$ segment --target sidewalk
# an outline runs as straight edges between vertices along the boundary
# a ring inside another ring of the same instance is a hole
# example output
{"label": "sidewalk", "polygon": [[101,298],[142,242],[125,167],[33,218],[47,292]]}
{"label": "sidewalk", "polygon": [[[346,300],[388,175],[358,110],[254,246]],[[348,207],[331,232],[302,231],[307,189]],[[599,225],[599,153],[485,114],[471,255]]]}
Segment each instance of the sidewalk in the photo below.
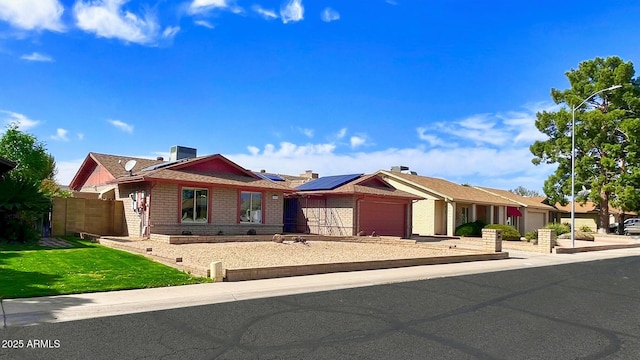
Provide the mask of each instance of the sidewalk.
{"label": "sidewalk", "polygon": [[238,282],[211,283],[173,287],[55,296],[20,299],[3,300],[7,326],[29,325],[50,322],[59,322],[143,312],[261,298],[384,284],[507,270],[556,265],[631,256],[640,256],[640,248],[633,248],[571,254],[546,254],[516,251],[509,251],[510,259],[388,269],[325,274]]}

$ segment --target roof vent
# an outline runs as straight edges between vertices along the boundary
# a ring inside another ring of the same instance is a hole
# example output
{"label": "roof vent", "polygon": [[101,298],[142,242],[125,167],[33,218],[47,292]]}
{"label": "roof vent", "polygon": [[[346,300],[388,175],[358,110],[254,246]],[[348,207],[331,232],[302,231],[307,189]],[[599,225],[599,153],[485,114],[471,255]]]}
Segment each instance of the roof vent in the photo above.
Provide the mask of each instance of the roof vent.
{"label": "roof vent", "polygon": [[197,150],[198,149],[181,146],[172,146],[170,150],[170,161],[175,161],[184,159],[195,158],[197,155]]}
{"label": "roof vent", "polygon": [[155,159],[158,161],[164,161],[164,158],[161,156],[159,156]]}
{"label": "roof vent", "polygon": [[409,167],[405,166],[392,166],[391,169],[392,172],[399,172],[408,171],[409,169]]}

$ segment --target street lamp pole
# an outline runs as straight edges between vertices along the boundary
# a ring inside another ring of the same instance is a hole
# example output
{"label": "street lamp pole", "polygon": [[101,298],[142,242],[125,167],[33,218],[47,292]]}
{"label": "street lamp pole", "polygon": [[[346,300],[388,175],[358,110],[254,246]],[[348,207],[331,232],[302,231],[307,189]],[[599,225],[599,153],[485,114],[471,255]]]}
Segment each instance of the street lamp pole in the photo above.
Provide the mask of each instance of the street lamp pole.
{"label": "street lamp pole", "polygon": [[578,105],[572,107],[572,125],[571,142],[572,140],[571,149],[571,238],[572,248],[575,248],[575,154],[575,112],[577,108],[579,108],[589,100],[598,94],[620,88],[623,86],[621,85],[615,85],[608,88],[603,89],[595,92],[585,99]]}

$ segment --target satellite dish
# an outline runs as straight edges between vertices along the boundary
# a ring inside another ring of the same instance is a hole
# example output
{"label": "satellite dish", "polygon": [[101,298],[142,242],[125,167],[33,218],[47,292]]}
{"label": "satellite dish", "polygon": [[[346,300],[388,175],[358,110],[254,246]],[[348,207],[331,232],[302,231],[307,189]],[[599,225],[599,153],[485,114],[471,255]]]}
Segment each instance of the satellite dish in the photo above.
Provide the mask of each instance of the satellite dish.
{"label": "satellite dish", "polygon": [[132,160],[127,161],[124,166],[125,170],[131,172],[132,170],[135,166],[137,162],[135,162],[137,161],[132,159]]}

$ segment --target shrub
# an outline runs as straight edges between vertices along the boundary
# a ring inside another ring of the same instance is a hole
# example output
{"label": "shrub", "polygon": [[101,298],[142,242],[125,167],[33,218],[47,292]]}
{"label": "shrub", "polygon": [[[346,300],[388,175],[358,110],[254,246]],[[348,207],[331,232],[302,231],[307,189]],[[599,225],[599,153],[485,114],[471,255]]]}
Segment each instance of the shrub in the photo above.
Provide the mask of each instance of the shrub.
{"label": "shrub", "polygon": [[570,231],[570,227],[564,224],[556,223],[550,223],[545,226],[546,229],[551,229],[555,230],[556,236],[571,232]]}
{"label": "shrub", "polygon": [[589,226],[585,225],[583,225],[580,229],[580,231],[588,233],[592,232],[592,230]]}
{"label": "shrub", "polygon": [[470,237],[476,236],[477,237],[481,236],[481,232],[482,228],[487,224],[480,220],[476,220],[476,221],[463,224],[459,226],[455,229],[455,236]]}
{"label": "shrub", "polygon": [[537,230],[533,230],[535,231],[526,232],[524,236],[527,241],[536,240],[537,240],[538,236],[538,234]]}
{"label": "shrub", "polygon": [[505,240],[519,240],[521,239],[521,235],[518,230],[513,227],[509,225],[497,224],[491,224],[484,227],[486,229],[497,229],[502,230],[502,239]]}

